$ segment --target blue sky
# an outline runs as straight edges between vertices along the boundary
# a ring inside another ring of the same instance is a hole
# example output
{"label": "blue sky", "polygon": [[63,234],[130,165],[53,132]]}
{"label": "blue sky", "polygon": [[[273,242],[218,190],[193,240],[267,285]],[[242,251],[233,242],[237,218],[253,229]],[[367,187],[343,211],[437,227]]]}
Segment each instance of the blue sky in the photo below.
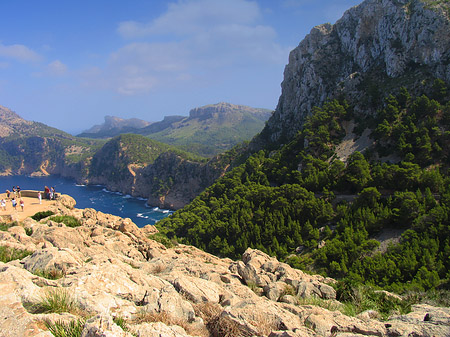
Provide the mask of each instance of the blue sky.
{"label": "blue sky", "polygon": [[0,23],[0,104],[13,110],[25,119],[38,121],[71,133],[76,133],[103,122],[105,114],[126,118],[134,117],[150,121],[158,121],[167,115],[187,115],[191,108],[222,102],[227,102],[271,109],[275,108],[281,91],[280,86],[290,50],[296,47],[313,26],[327,22],[333,23],[340,18],[345,10],[361,2],[360,0],[174,0],[170,1],[150,0],[121,1],[117,0],[66,1],[40,0],[0,1],[0,9],[3,14]]}

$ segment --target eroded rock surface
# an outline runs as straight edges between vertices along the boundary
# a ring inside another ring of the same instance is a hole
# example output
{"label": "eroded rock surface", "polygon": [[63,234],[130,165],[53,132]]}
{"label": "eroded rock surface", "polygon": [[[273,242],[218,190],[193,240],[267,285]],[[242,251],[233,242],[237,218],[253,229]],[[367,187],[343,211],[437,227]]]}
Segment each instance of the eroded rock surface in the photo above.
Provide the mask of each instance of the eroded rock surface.
{"label": "eroded rock surface", "polygon": [[[332,311],[312,305],[297,305],[299,299],[314,296],[337,303],[332,279],[303,273],[257,250],[249,249],[243,254],[242,261],[221,259],[190,246],[179,245],[169,249],[148,238],[149,228],[141,229],[129,220],[91,210],[70,209],[59,203],[52,210],[57,214],[71,215],[79,219],[82,225],[72,229],[61,223],[43,220],[37,222],[29,218],[20,226],[10,227],[7,232],[0,232],[0,245],[29,250],[32,254],[22,259],[0,264],[0,336],[52,336],[43,324],[43,320],[70,322],[81,318],[85,319],[83,336],[157,336],[355,336],[448,336],[450,329],[450,309],[420,305],[414,306],[411,314],[392,317],[388,322],[381,322],[369,313],[351,318],[337,311]],[[43,298],[54,292],[65,294],[74,300],[77,309],[70,313],[47,313],[36,309]],[[55,280],[45,278],[43,273],[57,270],[64,276]],[[116,324],[118,318],[126,322],[126,326]],[[32,234],[27,236],[23,227],[32,230]]]}

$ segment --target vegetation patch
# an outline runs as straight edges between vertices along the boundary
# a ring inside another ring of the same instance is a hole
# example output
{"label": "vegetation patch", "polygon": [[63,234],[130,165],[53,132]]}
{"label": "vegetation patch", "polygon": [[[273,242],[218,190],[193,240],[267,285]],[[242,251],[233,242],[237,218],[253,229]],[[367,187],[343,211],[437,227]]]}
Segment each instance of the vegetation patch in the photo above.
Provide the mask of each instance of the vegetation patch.
{"label": "vegetation patch", "polygon": [[0,261],[6,263],[10,261],[16,260],[20,260],[32,254],[33,254],[33,252],[26,250],[22,250],[6,246],[0,246]]}
{"label": "vegetation patch", "polygon": [[61,216],[54,216],[50,217],[47,221],[53,221],[59,223],[63,223],[67,226],[72,228],[81,226],[81,222],[76,218],[73,216],[63,215]]}
{"label": "vegetation patch", "polygon": [[64,288],[50,288],[45,291],[44,295],[40,297],[36,303],[27,303],[25,306],[29,312],[36,313],[61,313],[66,312],[76,314],[80,311],[72,295],[68,289]]}
{"label": "vegetation patch", "polygon": [[44,218],[48,217],[55,214],[54,213],[54,212],[47,210],[49,211],[41,211],[36,213],[32,216],[30,217],[36,221],[39,221]]}
{"label": "vegetation patch", "polygon": [[50,268],[52,269],[43,270],[37,269],[33,270],[33,274],[44,278],[52,280],[56,280],[64,277],[65,275],[64,271],[54,268]]}
{"label": "vegetation patch", "polygon": [[164,234],[159,232],[159,233],[152,234],[147,237],[150,239],[156,241],[162,244],[167,248],[172,248],[176,246],[177,244],[176,240],[172,239],[170,239],[165,235]]}
{"label": "vegetation patch", "polygon": [[80,319],[70,321],[68,323],[60,320],[55,322],[48,320],[44,320],[44,324],[49,331],[56,337],[80,337],[84,328],[85,323],[84,319],[80,318]]}

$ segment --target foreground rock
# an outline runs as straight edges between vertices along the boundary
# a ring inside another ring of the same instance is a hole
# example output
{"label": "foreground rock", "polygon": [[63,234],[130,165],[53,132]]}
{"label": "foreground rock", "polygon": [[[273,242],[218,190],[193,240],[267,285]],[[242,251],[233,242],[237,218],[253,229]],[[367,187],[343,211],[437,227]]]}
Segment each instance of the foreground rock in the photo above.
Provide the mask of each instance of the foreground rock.
{"label": "foreground rock", "polygon": [[[169,249],[148,238],[149,228],[141,229],[129,220],[88,209],[82,210],[73,208],[73,203],[54,205],[53,210],[57,214],[73,216],[80,220],[82,226],[70,228],[61,223],[43,219],[40,223],[28,218],[19,226],[12,227],[6,232],[0,232],[0,245],[29,250],[32,254],[22,259],[0,264],[0,336],[51,336],[43,321],[81,322],[84,337],[101,336],[296,336],[447,336],[450,329],[450,309],[418,305],[407,315],[393,317],[387,323],[372,319],[369,314],[357,318],[311,305],[296,305],[299,299],[315,296],[338,305],[332,279],[305,274],[257,250],[247,249],[241,261],[221,259],[190,246],[179,245]],[[42,307],[42,301],[51,295],[73,300],[73,308],[54,313]],[[63,276],[55,280],[44,278],[50,274]]]}

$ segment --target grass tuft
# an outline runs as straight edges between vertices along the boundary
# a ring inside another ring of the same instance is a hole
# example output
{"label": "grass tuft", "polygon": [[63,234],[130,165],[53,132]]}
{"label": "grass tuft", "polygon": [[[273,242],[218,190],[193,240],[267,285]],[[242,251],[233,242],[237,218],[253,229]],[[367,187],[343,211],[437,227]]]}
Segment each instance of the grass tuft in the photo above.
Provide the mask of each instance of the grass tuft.
{"label": "grass tuft", "polygon": [[54,268],[50,269],[44,270],[37,269],[33,270],[33,274],[44,278],[52,280],[56,280],[64,277],[65,275],[64,271]]}
{"label": "grass tuft", "polygon": [[72,227],[72,228],[81,226],[81,225],[80,221],[76,218],[72,216],[63,215],[61,216],[54,216],[50,217],[47,221],[51,221],[49,220],[59,223],[63,223],[68,227]]}
{"label": "grass tuft", "polygon": [[85,322],[84,318],[71,321],[68,323],[61,321],[57,321],[53,322],[49,320],[45,320],[44,323],[48,330],[56,337],[80,337],[84,328]]}
{"label": "grass tuft", "polygon": [[61,313],[66,312],[75,314],[78,312],[78,308],[74,299],[71,294],[67,289],[63,288],[49,288],[42,297],[41,296],[38,302],[30,305],[28,311],[35,313]]}
{"label": "grass tuft", "polygon": [[15,260],[20,260],[27,256],[31,255],[33,253],[27,250],[22,250],[5,246],[0,246],[0,261],[6,263]]}

